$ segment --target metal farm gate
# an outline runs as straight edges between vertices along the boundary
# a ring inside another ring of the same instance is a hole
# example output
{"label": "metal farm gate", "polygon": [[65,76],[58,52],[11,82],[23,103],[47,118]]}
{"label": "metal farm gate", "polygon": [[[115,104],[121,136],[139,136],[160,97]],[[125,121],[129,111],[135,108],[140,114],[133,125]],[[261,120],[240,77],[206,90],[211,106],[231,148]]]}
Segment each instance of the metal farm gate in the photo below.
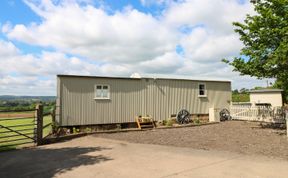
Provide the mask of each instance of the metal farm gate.
{"label": "metal farm gate", "polygon": [[20,145],[41,145],[43,126],[43,105],[38,105],[34,110],[30,110],[14,111],[15,112],[7,111],[0,111],[0,151],[3,150],[15,148]]}
{"label": "metal farm gate", "polygon": [[240,105],[234,106],[233,104],[230,108],[230,113],[233,120],[239,120],[258,121],[264,122],[279,123],[285,123],[285,111],[284,107],[274,107],[258,106],[254,106]]}

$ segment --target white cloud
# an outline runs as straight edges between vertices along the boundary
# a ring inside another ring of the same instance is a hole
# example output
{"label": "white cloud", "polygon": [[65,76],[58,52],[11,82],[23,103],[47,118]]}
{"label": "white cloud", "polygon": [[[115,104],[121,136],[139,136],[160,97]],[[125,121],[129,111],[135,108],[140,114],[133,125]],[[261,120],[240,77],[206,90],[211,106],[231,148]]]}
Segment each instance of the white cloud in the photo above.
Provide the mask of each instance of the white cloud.
{"label": "white cloud", "polygon": [[143,7],[144,6],[159,5],[164,5],[162,4],[167,5],[168,5],[172,3],[174,1],[172,0],[140,0],[140,1]]}
{"label": "white cloud", "polygon": [[170,29],[162,25],[160,21],[148,14],[142,13],[134,9],[118,12],[112,15],[107,14],[103,9],[98,9],[90,5],[82,7],[77,4],[55,5],[50,3],[36,8],[34,4],[30,5],[36,12],[44,18],[43,22],[38,25],[33,24],[29,26],[25,26],[20,24],[14,26],[7,34],[9,38],[14,39],[35,45],[47,46],[51,46],[61,51],[84,56],[95,60],[119,62],[134,62],[153,59],[156,56],[161,55],[168,51],[174,50],[176,39]]}
{"label": "white cloud", "polygon": [[[115,75],[128,76],[133,72],[146,73],[156,73],[185,75],[199,77],[227,78],[232,80],[234,88],[250,87],[264,83],[248,77],[239,77],[238,73],[232,72],[232,68],[220,62],[222,58],[228,58],[239,54],[242,44],[233,30],[232,21],[242,21],[247,13],[251,13],[252,9],[249,3],[239,4],[237,0],[196,0],[178,1],[162,0],[155,2],[145,0],[141,1],[144,7],[153,3],[165,5],[165,9],[160,16],[155,17],[148,13],[138,11],[130,6],[114,12],[107,12],[106,6],[94,7],[91,0],[56,1],[36,1],[26,0],[27,5],[37,14],[41,17],[42,21],[28,25],[8,23],[2,26],[2,31],[11,40],[15,40],[32,45],[44,47],[40,54],[22,54],[21,49],[17,49],[11,42],[0,41],[0,93],[5,92],[9,88],[14,88],[16,92],[28,91],[32,88],[55,94],[55,74],[100,75],[111,76]],[[179,44],[183,49],[183,54],[177,54],[175,49]],[[45,51],[45,47],[53,48],[54,52]],[[86,3],[80,6],[79,1]]]}
{"label": "white cloud", "polygon": [[208,30],[204,28],[200,27],[201,28],[196,28],[188,35],[186,35],[186,37],[182,39],[181,43],[180,43],[184,48],[186,52],[186,57],[189,58],[194,61],[203,62],[207,63],[215,61],[219,61],[224,58],[228,58],[232,56],[234,56],[238,54],[239,50],[242,46],[242,44],[239,40],[237,35],[233,33],[228,34],[224,35],[215,34],[214,32],[208,32]]}
{"label": "white cloud", "polygon": [[30,54],[22,54],[19,49],[14,46],[11,42],[0,41],[0,62],[1,70],[2,74],[8,75],[12,73],[23,76],[47,76],[49,77],[58,73],[63,73],[72,74],[70,73],[92,74],[93,69],[94,65],[87,62],[81,60],[75,57],[68,57],[65,54],[57,52],[48,52],[44,51],[38,56]]}
{"label": "white cloud", "polygon": [[55,79],[53,78],[46,80],[42,80],[37,77],[28,77],[24,76],[18,77],[9,75],[1,78],[0,76],[0,94],[17,95],[55,95],[55,87],[56,89]]}
{"label": "white cloud", "polygon": [[[48,1],[44,1],[38,6],[29,1],[26,2],[35,12],[42,16],[43,20],[41,24],[33,24],[26,26],[19,24],[7,32],[8,37],[34,45],[53,47],[63,52],[80,55],[98,61],[116,63],[133,63],[149,61],[168,53],[173,53],[177,44],[181,44],[185,49],[187,57],[192,60],[203,61],[220,60],[225,57],[239,54],[241,44],[233,30],[231,23],[234,21],[240,21],[244,19],[246,13],[251,12],[251,7],[250,3],[239,4],[238,1],[226,0],[217,1],[211,0],[192,0],[178,3],[171,1],[165,1],[161,0],[156,2],[161,3],[165,2],[170,5],[164,10],[162,16],[157,18],[145,13],[129,8],[122,11],[117,11],[111,15],[100,8],[96,8],[90,5],[85,6],[81,6],[76,3],[67,3],[67,1],[56,5]],[[191,29],[191,34],[183,34],[177,30],[184,25]],[[202,28],[193,28],[200,24]],[[141,3],[146,3],[149,1],[144,1]]]}
{"label": "white cloud", "polygon": [[20,50],[16,48],[14,44],[6,41],[0,40],[0,64],[1,68],[0,73],[0,94],[29,94],[31,95],[36,94],[40,94],[55,95],[56,81],[55,83],[56,74],[62,73],[65,74],[74,74],[91,75],[95,75],[95,71],[99,71],[98,67],[88,62],[83,61],[75,57],[67,57],[65,54],[56,52],[47,52],[43,51],[39,56],[28,54],[22,54]]}
{"label": "white cloud", "polygon": [[252,13],[253,11],[252,5],[247,1],[241,4],[236,0],[188,0],[181,3],[172,3],[170,7],[164,12],[165,19],[165,23],[166,23],[172,26],[190,25],[193,26],[203,24],[208,28],[218,33],[223,34],[232,32],[233,28],[231,24],[234,21],[242,21],[247,13]]}
{"label": "white cloud", "polygon": [[142,72],[149,73],[171,73],[171,71],[175,71],[179,68],[182,67],[184,59],[175,53],[166,53],[163,55],[155,58],[155,59],[148,61],[142,62],[139,67],[142,69]]}
{"label": "white cloud", "polygon": [[8,57],[13,56],[13,55],[18,53],[19,51],[13,44],[13,43],[0,40],[0,57],[4,59],[6,57]]}

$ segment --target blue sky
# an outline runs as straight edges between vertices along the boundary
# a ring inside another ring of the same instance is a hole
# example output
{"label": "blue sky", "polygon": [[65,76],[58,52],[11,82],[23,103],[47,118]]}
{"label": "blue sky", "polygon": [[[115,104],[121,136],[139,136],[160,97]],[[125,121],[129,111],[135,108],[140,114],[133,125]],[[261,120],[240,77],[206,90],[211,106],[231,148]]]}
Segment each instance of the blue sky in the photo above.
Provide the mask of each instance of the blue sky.
{"label": "blue sky", "polygon": [[6,94],[25,95],[56,95],[56,74],[63,74],[121,76],[129,76],[133,73],[148,74],[176,75],[185,77],[215,79],[226,79],[231,80],[234,88],[250,88],[256,86],[263,86],[267,82],[257,80],[248,76],[241,76],[237,73],[232,71],[232,68],[221,62],[221,59],[226,58],[230,59],[234,56],[238,56],[242,45],[238,36],[233,32],[232,21],[243,21],[247,13],[253,13],[253,8],[247,0],[196,0],[190,1],[181,0],[177,1],[167,0],[137,0],[133,1],[125,0],[121,1],[107,0],[55,0],[51,1],[31,0],[9,0],[0,2],[0,95]]}
{"label": "blue sky", "polygon": [[31,23],[32,21],[35,22],[40,22],[40,18],[32,11],[31,10],[23,1],[19,0],[6,0],[8,1],[3,1],[1,2],[0,11],[0,19],[1,23],[10,22],[14,24],[20,23],[27,24]]}

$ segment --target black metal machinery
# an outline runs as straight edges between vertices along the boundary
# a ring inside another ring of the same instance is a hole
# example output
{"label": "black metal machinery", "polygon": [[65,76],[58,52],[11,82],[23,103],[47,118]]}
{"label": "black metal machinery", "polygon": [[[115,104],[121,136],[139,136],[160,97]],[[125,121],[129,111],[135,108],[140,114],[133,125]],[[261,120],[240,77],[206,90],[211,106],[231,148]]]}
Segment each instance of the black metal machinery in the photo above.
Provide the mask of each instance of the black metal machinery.
{"label": "black metal machinery", "polygon": [[220,117],[220,121],[232,120],[231,119],[232,117],[230,115],[230,111],[227,109],[226,108],[222,109],[219,113]]}
{"label": "black metal machinery", "polygon": [[176,121],[180,124],[186,124],[190,122],[191,121],[190,114],[186,109],[182,109],[177,113],[176,117]]}

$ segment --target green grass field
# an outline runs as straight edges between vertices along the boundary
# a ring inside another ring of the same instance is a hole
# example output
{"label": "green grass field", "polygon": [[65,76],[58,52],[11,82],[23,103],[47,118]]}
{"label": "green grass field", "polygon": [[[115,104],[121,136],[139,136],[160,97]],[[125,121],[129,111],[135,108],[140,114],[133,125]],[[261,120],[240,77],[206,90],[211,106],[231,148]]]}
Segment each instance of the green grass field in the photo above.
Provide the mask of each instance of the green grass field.
{"label": "green grass field", "polygon": [[[30,137],[34,137],[35,118],[26,118],[14,120],[5,120],[8,119],[14,119],[10,117],[8,118],[2,118],[4,117],[0,118],[0,125],[5,126],[13,126],[8,128],[15,130],[20,130],[27,129],[24,131],[20,131],[20,133],[30,136]],[[24,140],[17,140],[17,141],[1,143],[2,142],[11,140],[22,139],[27,138],[14,132],[1,133],[2,132],[10,131],[5,128],[0,128],[0,147],[0,151],[14,149],[19,148],[24,146],[33,145],[33,143],[16,146],[1,147],[1,146],[15,144],[19,144],[29,142],[33,142],[33,140],[28,138]],[[47,124],[52,122],[51,114],[47,116],[44,116],[43,121],[43,127]],[[52,129],[51,125],[43,129],[43,137],[47,136],[51,131]],[[12,115],[15,114],[27,114],[27,112],[19,112],[11,113]],[[12,127],[16,126],[17,125],[28,125],[26,126]],[[11,136],[12,137],[8,137],[6,136]],[[2,138],[6,137],[8,138]]]}

